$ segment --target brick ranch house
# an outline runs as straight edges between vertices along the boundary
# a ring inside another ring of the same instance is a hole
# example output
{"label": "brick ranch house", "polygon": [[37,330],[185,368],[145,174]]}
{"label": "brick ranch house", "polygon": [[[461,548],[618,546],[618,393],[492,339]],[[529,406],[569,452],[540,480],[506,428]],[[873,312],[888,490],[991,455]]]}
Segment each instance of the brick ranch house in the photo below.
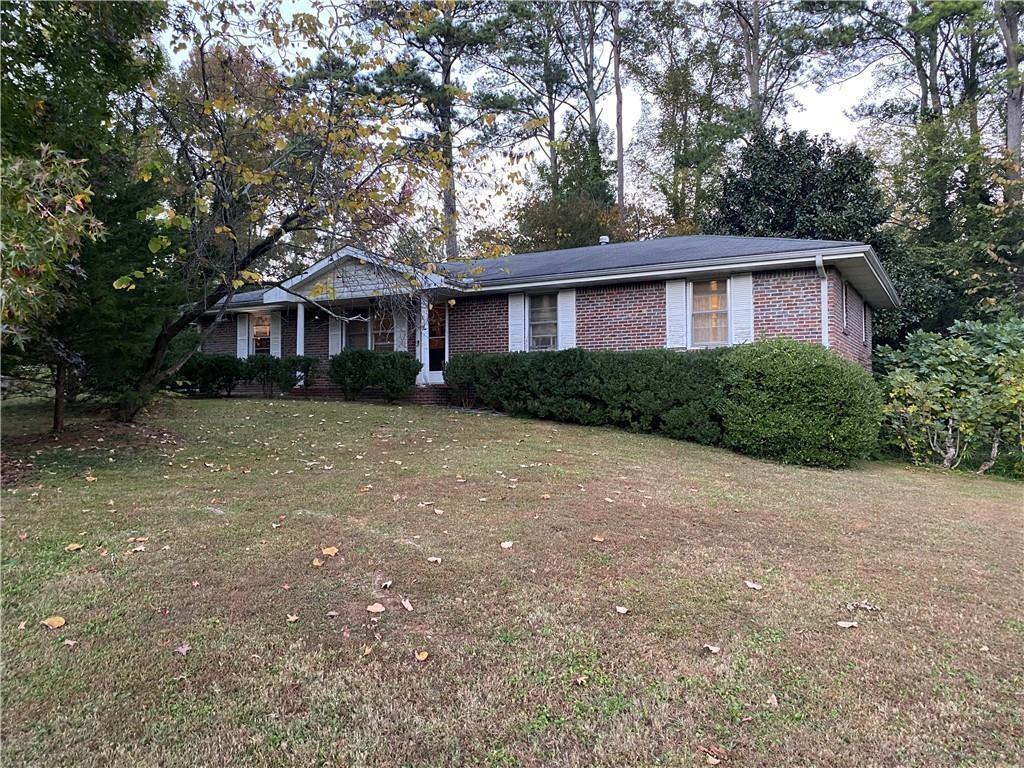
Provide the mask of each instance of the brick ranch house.
{"label": "brick ranch house", "polygon": [[328,394],[327,359],[347,347],[410,351],[423,363],[415,399],[428,402],[438,393],[445,361],[461,353],[567,349],[630,350],[647,348],[702,349],[784,336],[826,347],[870,369],[874,311],[898,305],[896,290],[869,245],[853,242],[719,236],[682,236],[515,255],[489,260],[438,264],[432,271],[390,267],[355,247],[346,247],[278,286],[234,295],[226,308],[212,307],[200,325],[216,324],[204,341],[203,351],[236,354],[309,355],[321,358],[321,373],[310,389]]}

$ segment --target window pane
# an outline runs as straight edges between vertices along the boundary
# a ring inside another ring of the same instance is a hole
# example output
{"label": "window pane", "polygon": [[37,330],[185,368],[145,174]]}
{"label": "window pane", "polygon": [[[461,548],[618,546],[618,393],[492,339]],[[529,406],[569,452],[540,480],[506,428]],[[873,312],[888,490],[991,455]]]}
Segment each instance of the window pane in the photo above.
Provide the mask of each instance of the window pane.
{"label": "window pane", "polygon": [[389,313],[374,314],[373,323],[373,346],[374,350],[383,351],[394,351],[393,316]]}
{"label": "window pane", "polygon": [[369,313],[369,308],[360,308],[347,311],[345,315],[348,319],[345,325],[345,348],[356,348],[365,349],[369,348],[369,324],[367,320]]}
{"label": "window pane", "polygon": [[557,295],[553,294],[533,296],[529,298],[529,328],[530,332],[529,347],[530,351],[540,351],[553,350],[557,348]]}
{"label": "window pane", "polygon": [[269,355],[271,347],[271,321],[269,315],[256,315],[252,317],[252,354],[259,355]]}
{"label": "window pane", "polygon": [[726,280],[712,280],[693,283],[692,295],[693,303],[691,314],[691,344],[696,347],[728,345],[728,297]]}
{"label": "window pane", "polygon": [[726,280],[713,280],[704,282],[694,282],[693,287],[693,308],[695,312],[727,310],[727,303]]}

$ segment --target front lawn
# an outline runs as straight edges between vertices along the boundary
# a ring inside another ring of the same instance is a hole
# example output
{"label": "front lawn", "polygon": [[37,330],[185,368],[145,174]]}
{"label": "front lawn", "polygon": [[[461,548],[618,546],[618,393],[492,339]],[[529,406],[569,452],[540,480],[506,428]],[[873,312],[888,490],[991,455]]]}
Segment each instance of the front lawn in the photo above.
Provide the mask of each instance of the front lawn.
{"label": "front lawn", "polygon": [[[4,450],[34,461],[34,475],[3,495],[3,760],[5,765],[146,766],[576,766],[819,765],[854,766],[1014,765],[1024,760],[1024,608],[1021,594],[1022,484],[878,463],[838,472],[781,466],[657,437],[429,408],[239,399],[161,402],[137,429],[118,428],[81,413],[61,440],[31,437],[47,426],[43,406],[4,405]],[[39,624],[55,614],[67,622],[57,630]]]}

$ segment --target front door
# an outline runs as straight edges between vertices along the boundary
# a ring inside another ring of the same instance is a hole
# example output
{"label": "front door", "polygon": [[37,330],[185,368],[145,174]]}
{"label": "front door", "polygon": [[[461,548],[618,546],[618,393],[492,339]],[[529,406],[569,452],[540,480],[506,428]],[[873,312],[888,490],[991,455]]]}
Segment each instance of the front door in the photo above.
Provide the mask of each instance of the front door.
{"label": "front door", "polygon": [[431,306],[428,315],[428,380],[432,383],[440,383],[444,381],[442,373],[447,357],[447,304],[443,304]]}

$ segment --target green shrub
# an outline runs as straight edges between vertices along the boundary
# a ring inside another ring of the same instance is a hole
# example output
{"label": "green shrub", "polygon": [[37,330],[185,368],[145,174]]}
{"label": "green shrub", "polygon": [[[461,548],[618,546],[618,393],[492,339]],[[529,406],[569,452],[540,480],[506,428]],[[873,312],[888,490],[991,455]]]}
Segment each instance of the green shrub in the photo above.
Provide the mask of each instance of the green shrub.
{"label": "green shrub", "polygon": [[947,469],[963,466],[1020,477],[1024,473],[1024,321],[1018,318],[997,323],[957,322],[947,336],[923,332],[912,333],[901,350],[881,349],[879,358],[888,372],[883,380],[887,393],[885,408],[885,434],[890,444],[900,449],[916,463],[935,462]]}
{"label": "green shrub", "polygon": [[415,379],[422,367],[422,363],[412,354],[408,352],[375,352],[373,356],[373,361],[369,381],[370,385],[381,387],[387,402],[391,403],[407,394],[415,383]]}
{"label": "green shrub", "polygon": [[280,368],[280,378],[277,384],[285,394],[301,383],[303,392],[307,397],[309,389],[312,384],[319,367],[319,359],[311,356],[304,356],[294,355],[283,358]]}
{"label": "green shrub", "polygon": [[229,354],[209,354],[196,352],[179,371],[177,378],[187,380],[193,390],[205,395],[217,396],[223,393],[229,397],[238,383],[246,378],[247,374],[245,361]]}
{"label": "green shrub", "polygon": [[621,352],[592,352],[576,349],[553,352],[480,354],[453,358],[446,367],[446,379],[458,398],[472,390],[481,404],[517,415],[591,425],[612,425],[634,430],[655,432],[708,445],[725,445],[756,456],[784,461],[839,467],[871,451],[878,431],[879,409],[877,390],[865,370],[822,348],[789,340],[715,350],[687,352],[656,350]]}
{"label": "green shrub", "polygon": [[270,355],[252,355],[245,360],[245,379],[260,386],[265,397],[269,397],[273,395],[276,388],[280,386],[284,370],[281,359]]}
{"label": "green shrub", "polygon": [[475,353],[467,353],[455,356],[445,364],[443,374],[445,382],[449,389],[449,396],[452,403],[466,407],[472,406],[475,394],[475,383],[477,376],[476,367],[479,355]]}
{"label": "green shrub", "polygon": [[721,409],[723,421],[723,445],[745,454],[790,463],[837,467],[846,466],[853,460],[869,455],[875,449],[881,415],[879,393],[871,377],[863,368],[817,345],[803,344],[787,338],[730,348],[722,372],[723,394]]}
{"label": "green shrub", "polygon": [[356,399],[370,383],[374,364],[374,353],[365,349],[346,349],[330,358],[328,373],[329,379],[342,394],[345,399],[349,400]]}

